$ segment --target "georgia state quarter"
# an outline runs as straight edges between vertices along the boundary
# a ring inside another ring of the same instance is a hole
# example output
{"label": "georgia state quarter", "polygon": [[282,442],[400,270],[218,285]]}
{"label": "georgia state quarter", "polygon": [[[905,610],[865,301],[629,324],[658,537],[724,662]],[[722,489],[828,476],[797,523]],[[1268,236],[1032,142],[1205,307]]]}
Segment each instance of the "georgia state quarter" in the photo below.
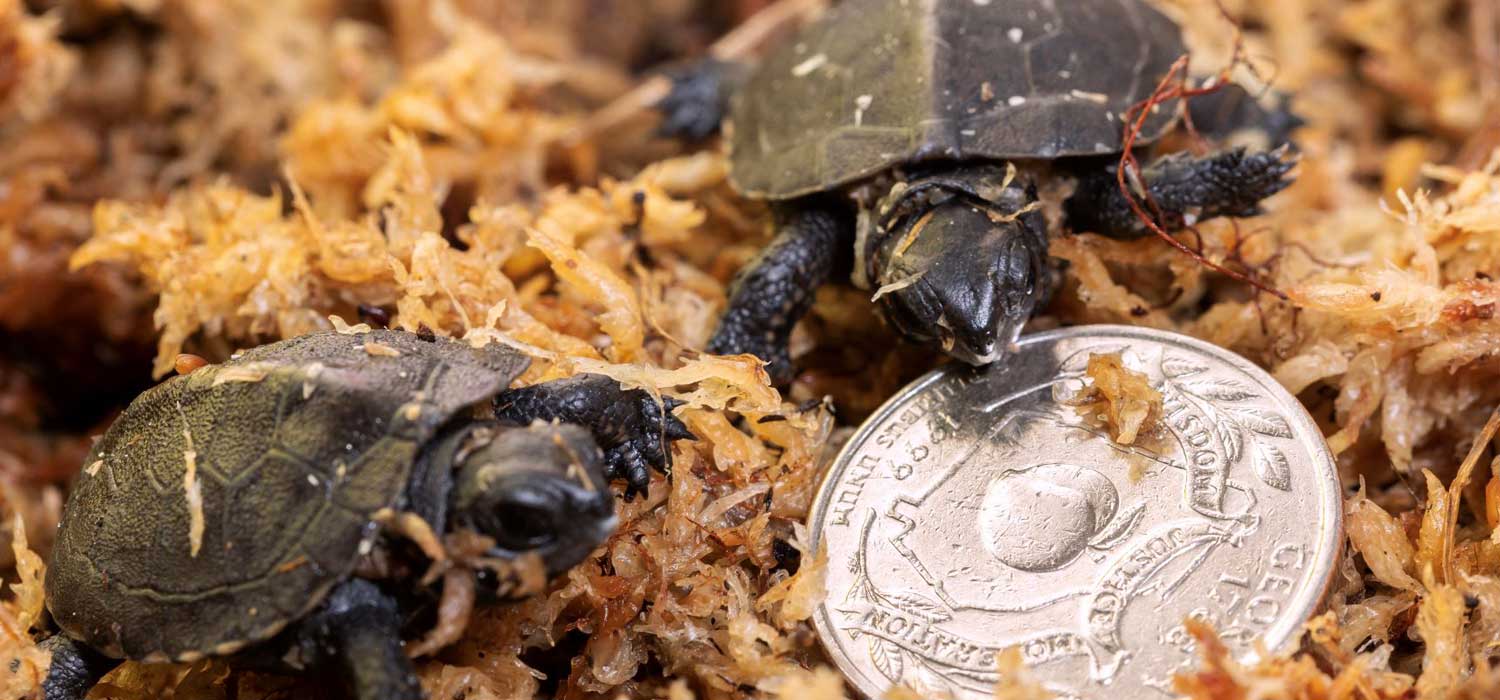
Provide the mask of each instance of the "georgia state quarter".
{"label": "georgia state quarter", "polygon": [[[1294,641],[1307,618],[1319,608],[1340,557],[1342,502],[1337,474],[1323,437],[1302,406],[1264,371],[1226,350],[1177,334],[1131,327],[1090,326],[1023,337],[1015,354],[987,369],[950,366],[916,381],[881,408],[844,447],[828,473],[808,518],[815,548],[827,548],[827,594],[813,621],[831,658],[861,692],[875,698],[899,684],[936,697],[990,698],[997,675],[996,653],[1017,647],[1034,676],[1063,698],[1169,698],[1173,673],[1194,668],[1198,655],[1183,623],[1188,617],[1206,621],[1243,658],[1260,642],[1273,651]],[[1129,445],[1116,443],[1095,416],[1082,415],[1074,400],[1089,384],[1085,370],[1091,354],[1119,353],[1126,368],[1145,374],[1163,400],[1153,429]]]}

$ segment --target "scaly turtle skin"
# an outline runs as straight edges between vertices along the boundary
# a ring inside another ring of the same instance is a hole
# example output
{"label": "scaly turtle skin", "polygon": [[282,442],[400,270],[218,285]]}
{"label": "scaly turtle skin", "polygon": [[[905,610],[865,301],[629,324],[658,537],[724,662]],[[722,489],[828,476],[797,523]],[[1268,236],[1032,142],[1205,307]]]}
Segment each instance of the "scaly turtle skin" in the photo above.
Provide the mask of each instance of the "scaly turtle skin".
{"label": "scaly turtle skin", "polygon": [[[1070,228],[1117,237],[1138,237],[1148,232],[1119,191],[1112,168],[1123,148],[1126,113],[1149,97],[1184,50],[1176,25],[1140,0],[845,0],[761,62],[728,100],[731,180],[744,195],[773,202],[779,235],[735,280],[728,309],[707,349],[717,353],[752,353],[768,361],[773,378],[782,384],[793,377],[786,345],[792,327],[811,305],[813,289],[835,275],[850,274],[855,285],[873,292],[886,318],[910,339],[935,344],[958,359],[980,365],[999,359],[1047,292],[1047,232],[1034,204],[1036,178],[1074,177],[1079,187],[1065,205]],[[1233,150],[1198,159],[1175,156],[1149,165],[1138,177],[1170,226],[1221,216],[1252,216],[1263,199],[1286,187],[1291,166],[1280,150],[1262,154]],[[661,103],[665,131],[691,136],[713,131],[736,67],[710,62],[677,77],[673,93]],[[1182,106],[1173,100],[1148,111],[1135,143],[1148,146],[1176,125]]]}
{"label": "scaly turtle skin", "polygon": [[[615,406],[613,419],[656,434],[639,440],[592,422],[644,464],[647,458],[667,459],[660,443],[688,435],[671,414],[641,412],[642,398],[598,377],[582,377],[518,390],[533,411],[507,411],[498,422],[490,399],[507,400],[506,386],[529,364],[527,358],[500,345],[477,349],[461,342],[388,330],[357,334],[317,333],[250,350],[228,362],[171,379],[139,396],[94,446],[66,507],[46,580],[48,607],[64,634],[49,641],[56,659],[46,687],[46,700],[77,699],[110,664],[100,657],[172,662],[236,654],[253,645],[347,650],[323,660],[345,662],[360,700],[419,698],[409,664],[401,653],[397,604],[377,584],[351,579],[358,564],[379,543],[381,512],[416,512],[436,534],[464,527],[494,539],[490,556],[513,560],[532,552],[553,575],[575,565],[606,537],[615,524],[602,451],[584,427],[549,423],[559,411],[591,418],[586,406]],[[394,666],[349,658],[357,651],[360,658],[392,658]]]}

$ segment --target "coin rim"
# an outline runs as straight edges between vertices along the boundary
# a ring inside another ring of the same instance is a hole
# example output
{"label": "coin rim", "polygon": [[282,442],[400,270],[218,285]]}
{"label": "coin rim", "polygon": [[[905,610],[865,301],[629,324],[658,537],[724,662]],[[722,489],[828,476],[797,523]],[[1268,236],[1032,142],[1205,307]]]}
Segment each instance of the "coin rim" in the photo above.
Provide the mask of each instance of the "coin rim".
{"label": "coin rim", "polygon": [[[1325,606],[1335,581],[1344,544],[1343,501],[1342,486],[1337,468],[1325,437],[1301,402],[1268,372],[1237,353],[1194,337],[1172,331],[1116,324],[1091,324],[1027,334],[1017,340],[1018,351],[1033,344],[1083,338],[1105,341],[1117,339],[1142,339],[1199,351],[1223,361],[1259,382],[1278,403],[1292,407],[1289,418],[1305,433],[1317,438],[1310,455],[1315,473],[1321,465],[1322,478],[1316,480],[1320,490],[1318,502],[1331,517],[1323,519],[1323,531],[1314,543],[1323,555],[1312,561],[1324,571],[1321,583],[1317,581],[1287,609],[1296,611],[1294,615],[1283,615],[1256,641],[1275,640],[1265,645],[1272,655],[1298,640],[1301,626]],[[853,452],[861,448],[887,416],[901,408],[906,400],[954,372],[975,370],[967,365],[952,363],[934,369],[904,387],[877,408],[840,449],[822,477],[806,520],[812,553],[819,551],[823,537],[819,523],[825,518],[833,484],[852,458]],[[877,697],[890,689],[869,678],[840,647],[832,632],[837,629],[830,619],[826,597],[819,602],[812,615],[812,623],[824,652],[864,697]],[[1253,648],[1239,657],[1244,663],[1254,663],[1260,656]]]}

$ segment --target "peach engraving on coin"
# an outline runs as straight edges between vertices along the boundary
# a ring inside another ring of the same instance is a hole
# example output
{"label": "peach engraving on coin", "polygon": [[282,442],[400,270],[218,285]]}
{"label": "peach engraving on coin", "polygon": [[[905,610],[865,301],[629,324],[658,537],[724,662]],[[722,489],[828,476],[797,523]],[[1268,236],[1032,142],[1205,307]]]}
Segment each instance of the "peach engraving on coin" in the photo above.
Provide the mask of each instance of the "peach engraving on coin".
{"label": "peach engraving on coin", "polygon": [[1086,549],[1090,542],[1112,519],[1118,506],[1118,494],[1110,480],[1092,468],[1063,464],[1043,464],[1026,469],[1007,472],[991,483],[981,507],[980,526],[984,544],[991,554],[1012,568],[1032,572],[1056,570],[1070,563]]}

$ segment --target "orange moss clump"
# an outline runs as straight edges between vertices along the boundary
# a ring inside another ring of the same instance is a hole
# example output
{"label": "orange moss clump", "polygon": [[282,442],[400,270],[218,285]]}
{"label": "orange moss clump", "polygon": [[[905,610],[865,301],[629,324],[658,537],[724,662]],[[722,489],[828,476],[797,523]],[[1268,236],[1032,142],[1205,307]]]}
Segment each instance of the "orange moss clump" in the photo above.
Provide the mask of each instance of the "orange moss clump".
{"label": "orange moss clump", "polygon": [[1149,378],[1143,373],[1124,367],[1120,353],[1090,354],[1084,374],[1090,379],[1083,393],[1070,401],[1080,415],[1096,419],[1109,429],[1112,439],[1121,444],[1133,444],[1140,433],[1152,430],[1161,413],[1162,396],[1150,383]]}

